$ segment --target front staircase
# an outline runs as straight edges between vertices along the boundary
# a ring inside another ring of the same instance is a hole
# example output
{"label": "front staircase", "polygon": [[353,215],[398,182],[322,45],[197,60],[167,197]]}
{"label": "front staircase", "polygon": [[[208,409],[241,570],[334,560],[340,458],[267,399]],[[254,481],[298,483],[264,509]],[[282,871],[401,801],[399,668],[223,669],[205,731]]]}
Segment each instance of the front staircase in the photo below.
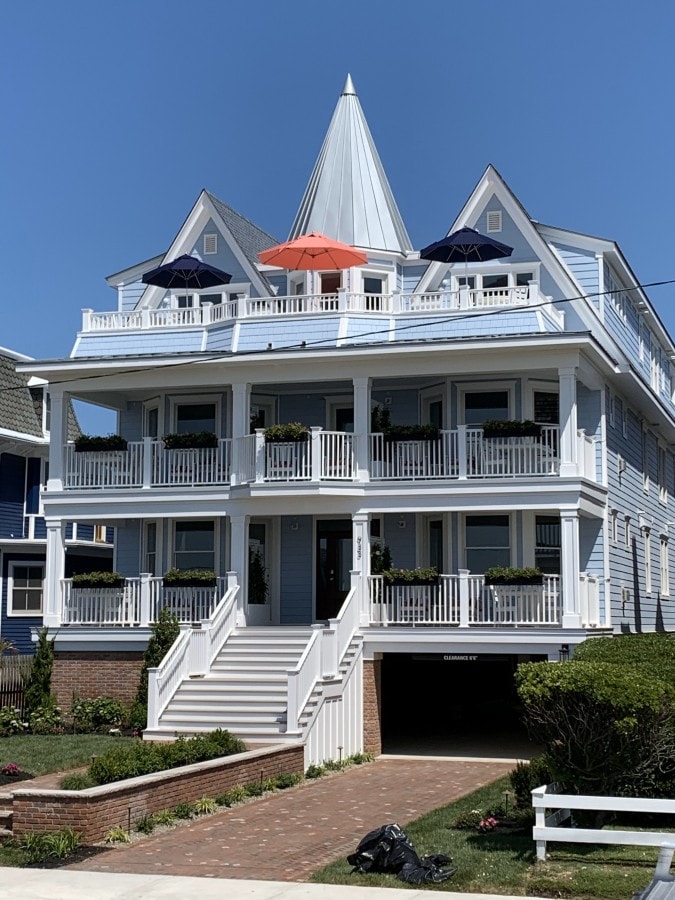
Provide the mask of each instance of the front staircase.
{"label": "front staircase", "polygon": [[206,676],[184,679],[160,716],[159,727],[151,736],[170,735],[191,735],[221,727],[248,743],[277,743],[297,740],[298,734],[286,735],[286,720],[288,689],[287,671],[296,666],[312,634],[310,626],[285,626],[263,627],[249,626],[235,629],[219,652]]}

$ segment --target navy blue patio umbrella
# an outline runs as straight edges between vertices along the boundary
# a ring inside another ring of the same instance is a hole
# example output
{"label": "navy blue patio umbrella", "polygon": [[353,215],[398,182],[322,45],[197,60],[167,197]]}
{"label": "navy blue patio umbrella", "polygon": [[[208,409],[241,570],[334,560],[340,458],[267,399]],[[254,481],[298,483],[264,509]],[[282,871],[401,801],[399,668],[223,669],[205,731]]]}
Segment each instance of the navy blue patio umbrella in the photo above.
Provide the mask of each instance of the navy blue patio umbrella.
{"label": "navy blue patio umbrella", "polygon": [[480,262],[507,257],[511,255],[513,248],[506,245],[469,227],[464,227],[438,241],[431,244],[420,251],[420,259],[446,263],[465,262]]}
{"label": "navy blue patio umbrella", "polygon": [[147,272],[142,275],[142,283],[168,288],[180,288],[186,290],[197,290],[230,283],[231,275],[192,256],[184,254]]}

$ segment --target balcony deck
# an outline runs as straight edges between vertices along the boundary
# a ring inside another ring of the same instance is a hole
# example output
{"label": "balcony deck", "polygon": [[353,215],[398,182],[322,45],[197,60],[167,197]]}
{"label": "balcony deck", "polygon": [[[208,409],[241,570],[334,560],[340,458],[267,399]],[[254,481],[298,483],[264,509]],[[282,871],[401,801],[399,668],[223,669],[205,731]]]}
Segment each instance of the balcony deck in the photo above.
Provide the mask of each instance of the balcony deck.
{"label": "balcony deck", "polygon": [[[73,443],[66,445],[63,486],[66,490],[115,490],[183,486],[234,485],[343,482],[352,483],[358,480],[356,464],[356,435],[313,428],[308,441],[266,444],[262,432],[237,439],[221,439],[216,448],[166,449],[162,441],[149,438],[129,443],[126,451],[77,452]],[[443,431],[433,440],[388,440],[380,432],[368,435],[368,469],[370,482],[406,482],[504,478],[550,478],[559,476],[559,426],[543,425],[539,437],[506,438],[485,438],[481,428],[460,426],[456,429]],[[597,480],[594,441],[581,431],[577,435],[578,476]]]}
{"label": "balcony deck", "polygon": [[[90,309],[83,310],[82,333],[121,332],[184,328],[196,328],[248,319],[345,314],[350,313],[388,315],[441,314],[464,313],[468,310],[513,309],[523,308],[544,302],[548,299],[541,294],[537,285],[533,284],[500,288],[412,293],[371,294],[342,291],[332,294],[293,295],[255,298],[244,295],[235,300],[230,299],[225,291],[221,294],[219,303],[205,303],[202,307],[198,294],[191,298],[195,305],[181,308],[167,307],[121,311],[95,312]],[[547,314],[561,325],[563,315],[547,304]]]}

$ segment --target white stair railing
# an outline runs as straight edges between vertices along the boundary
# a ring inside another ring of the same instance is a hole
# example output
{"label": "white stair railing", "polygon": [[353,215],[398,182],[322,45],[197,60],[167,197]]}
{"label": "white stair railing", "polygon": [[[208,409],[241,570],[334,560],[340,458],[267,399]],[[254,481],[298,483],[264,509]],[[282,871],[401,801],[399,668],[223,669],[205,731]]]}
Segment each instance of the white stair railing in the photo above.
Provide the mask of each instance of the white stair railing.
{"label": "white stair railing", "polygon": [[336,618],[330,620],[327,626],[316,625],[301,657],[294,669],[288,671],[287,733],[299,733],[300,729],[299,722],[301,714],[317,683],[320,679],[337,677],[340,664],[359,626],[359,598],[360,572],[351,572],[351,588]]}
{"label": "white stair railing", "polygon": [[184,679],[194,675],[206,675],[212,662],[236,624],[236,599],[239,589],[236,573],[230,571],[227,576],[227,591],[208,620],[203,621],[199,630],[183,623],[180,627],[180,634],[158,667],[148,669],[148,729],[157,728],[162,714]]}

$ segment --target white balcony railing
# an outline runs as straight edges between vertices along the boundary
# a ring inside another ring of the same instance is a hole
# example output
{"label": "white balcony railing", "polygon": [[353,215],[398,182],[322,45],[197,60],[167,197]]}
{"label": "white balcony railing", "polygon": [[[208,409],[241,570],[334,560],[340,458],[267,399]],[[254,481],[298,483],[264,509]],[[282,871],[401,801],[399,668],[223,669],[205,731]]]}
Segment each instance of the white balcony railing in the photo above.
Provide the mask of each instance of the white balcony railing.
{"label": "white balcony railing", "polygon": [[156,621],[162,609],[167,609],[175,615],[180,623],[192,624],[209,618],[219,600],[225,592],[226,578],[218,578],[216,587],[164,587],[162,578],[143,575],[125,579],[124,585],[118,588],[106,587],[75,588],[71,579],[62,579],[62,600],[61,621],[63,625],[122,626],[146,626]]}
{"label": "white balcony railing", "polygon": [[561,626],[562,618],[559,575],[544,575],[543,585],[485,585],[484,576],[464,573],[458,575],[440,575],[438,584],[416,585],[389,585],[381,575],[370,576],[370,625],[424,626]]}
{"label": "white balcony railing", "polygon": [[[216,448],[166,449],[163,442],[148,438],[129,443],[126,451],[96,452],[76,452],[72,443],[64,448],[64,489],[103,489],[267,483],[355,481],[357,477],[356,454],[358,437],[350,433],[328,431],[315,427],[304,441],[266,443],[262,428],[255,434],[239,438],[234,447],[232,439],[221,439]],[[372,482],[555,477],[560,473],[560,435],[558,425],[542,425],[540,436],[484,438],[481,428],[463,426],[441,432],[432,440],[396,439],[389,435],[374,432],[368,436],[369,477]],[[577,437],[577,470],[580,477],[597,480],[596,448],[594,440],[580,431]]]}
{"label": "white balcony railing", "polygon": [[221,295],[222,302],[188,307],[99,312],[88,309],[83,310],[82,332],[121,331],[169,328],[187,328],[202,327],[222,321],[250,318],[267,318],[351,312],[381,314],[449,312],[477,308],[523,307],[538,302],[542,299],[536,284],[503,288],[429,292],[425,293],[403,293],[396,291],[390,294],[355,293],[343,290],[330,294],[293,295],[255,298],[245,296],[238,300],[228,300],[226,294]]}

